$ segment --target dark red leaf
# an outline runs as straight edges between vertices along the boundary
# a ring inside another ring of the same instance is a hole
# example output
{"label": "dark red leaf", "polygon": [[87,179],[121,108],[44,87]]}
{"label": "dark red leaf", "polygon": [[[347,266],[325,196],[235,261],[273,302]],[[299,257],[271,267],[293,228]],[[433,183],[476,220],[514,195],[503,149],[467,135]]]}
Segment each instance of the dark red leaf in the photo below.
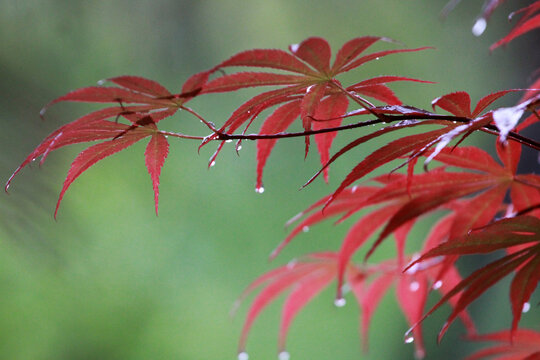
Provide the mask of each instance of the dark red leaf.
{"label": "dark red leaf", "polygon": [[366,255],[367,259],[384,239],[398,228],[409,221],[417,218],[422,215],[439,207],[455,199],[466,196],[484,189],[490,185],[484,181],[477,183],[470,183],[465,186],[461,185],[453,187],[442,187],[433,191],[433,192],[418,196],[414,198],[403,206],[399,210],[389,221],[379,236]]}
{"label": "dark red leaf", "polygon": [[228,75],[224,75],[208,82],[204,87],[200,94],[206,93],[227,92],[250,87],[276,85],[293,85],[305,82],[305,77],[301,76],[280,74],[275,74],[259,72],[242,72]]}
{"label": "dark red leaf", "polygon": [[522,216],[514,218],[504,219],[494,223],[483,229],[450,241],[445,242],[427,252],[415,261],[420,262],[427,259],[439,256],[450,255],[461,255],[483,253],[487,253],[517,245],[540,241],[540,234],[536,233],[540,230],[540,220],[536,218],[527,216]]}
{"label": "dark red leaf", "polygon": [[434,111],[437,106],[445,110],[454,115],[459,117],[472,118],[471,109],[471,102],[469,94],[465,92],[461,91],[444,95],[433,100],[432,105]]}
{"label": "dark red leaf", "polygon": [[[488,348],[480,350],[467,357],[466,360],[477,360],[489,358],[495,360],[508,360],[512,359],[519,360],[536,360],[540,358],[540,333],[536,331],[527,329],[517,329],[512,338],[512,342],[510,342],[510,331],[503,331],[487,334],[470,336],[469,339],[473,341],[484,341],[497,342],[498,344]],[[493,358],[494,355],[498,357]]]}
{"label": "dark red leaf", "polygon": [[142,77],[134,76],[118,76],[120,77],[109,78],[107,80],[130,90],[149,95],[156,97],[168,97],[172,94],[164,87],[160,84],[152,80],[147,79]]}
{"label": "dark red leaf", "polygon": [[[498,163],[485,151],[477,147],[469,146],[465,147],[459,147],[452,149],[442,149],[434,159],[445,164],[462,168],[480,171],[498,176],[507,174],[507,171]],[[430,156],[432,151],[428,151],[425,155]]]}
{"label": "dark red leaf", "polygon": [[[407,319],[408,324],[411,326],[417,323],[422,317],[428,294],[427,282],[424,274],[405,275],[399,278],[397,289],[397,293],[398,303]],[[413,338],[406,338],[405,342],[413,341],[415,346],[415,359],[422,359],[425,355],[425,350],[423,342],[422,330],[420,326],[416,326],[412,332]]]}
{"label": "dark red leaf", "polygon": [[410,49],[406,49],[390,50],[373,53],[362,57],[343,67],[340,73],[346,72],[358,67],[372,60],[376,60],[389,55],[398,53],[413,52],[431,49],[430,47],[421,47],[423,48]]}
{"label": "dark red leaf", "polygon": [[472,113],[472,117],[476,117],[482,113],[489,105],[501,97],[507,94],[512,92],[521,91],[520,89],[512,89],[510,90],[505,90],[496,92],[483,97],[483,98],[479,100],[473,112]]}
{"label": "dark red leaf", "polygon": [[332,73],[335,74],[342,72],[342,69],[352,61],[360,54],[364,51],[374,43],[380,40],[389,40],[381,37],[365,36],[367,37],[362,37],[353,39],[344,44],[340,49],[336,55],[336,58],[332,67]]}
{"label": "dark red leaf", "polygon": [[407,136],[403,138],[395,140],[373,152],[357,165],[353,169],[344,180],[333,194],[330,202],[334,199],[347,187],[364,176],[371,172],[375,169],[393,160],[403,156],[413,151],[423,147],[446,132],[446,129],[440,129],[421,134]]}
{"label": "dark red leaf", "polygon": [[540,253],[536,253],[538,254],[527,263],[523,265],[515,275],[510,288],[510,298],[512,306],[513,319],[511,328],[511,332],[514,333],[517,329],[518,324],[524,311],[527,311],[524,306],[529,305],[528,302],[533,292],[536,288],[540,280]]}
{"label": "dark red leaf", "polygon": [[349,230],[341,245],[338,255],[338,271],[337,275],[338,283],[337,290],[338,288],[337,298],[342,297],[341,291],[345,275],[346,268],[354,253],[371,237],[373,233],[387,221],[400,207],[393,205],[395,206],[388,206],[371,212],[366,216],[357,221]]}
{"label": "dark red leaf", "polygon": [[209,70],[204,72],[201,72],[193,75],[183,84],[182,88],[182,92],[179,96],[186,99],[186,101],[191,98],[197,95],[201,92],[203,87],[208,80],[210,74]]}
{"label": "dark red leaf", "polygon": [[141,93],[128,90],[116,87],[107,87],[97,86],[95,87],[88,87],[75,90],[52,101],[45,107],[45,109],[56,103],[63,101],[84,102],[109,103],[135,103],[156,105],[154,107],[163,107],[176,106],[171,100],[161,99]]}
{"label": "dark red leaf", "polygon": [[363,86],[355,86],[347,88],[347,90],[355,92],[373,98],[389,105],[401,105],[401,101],[395,94],[391,89],[384,85],[367,85]]}
{"label": "dark red leaf", "polygon": [[150,134],[146,131],[135,129],[118,138],[94,145],[82,151],[73,161],[67,176],[64,182],[56,207],[54,216],[56,217],[60,204],[66,191],[76,178],[97,162],[126,148],[132,145]]}
{"label": "dark red leaf", "polygon": [[[303,127],[305,131],[310,131],[312,121],[321,101],[325,94],[327,85],[323,83],[323,84],[312,85],[307,89],[306,94],[303,98],[300,107],[301,111],[301,115]],[[307,156],[309,148],[310,141],[309,136],[305,136],[305,156]]]}
{"label": "dark red leaf", "polygon": [[284,70],[309,75],[315,75],[315,72],[305,64],[290,54],[282,50],[274,49],[255,49],[241,52],[233,56],[229,59],[216,66],[216,68],[220,68],[234,66],[247,66],[269,68]]}
{"label": "dark red leaf", "polygon": [[395,281],[395,273],[386,273],[373,280],[366,289],[359,289],[351,282],[351,287],[360,306],[361,310],[361,331],[364,343],[364,348],[367,348],[367,343],[369,339],[369,328],[372,317],[377,307],[390,287]]}
{"label": "dark red leaf", "polygon": [[[313,130],[318,130],[327,128],[338,127],[341,123],[341,116],[347,111],[348,103],[348,98],[342,94],[329,96],[322,101],[314,114],[315,119],[325,121],[316,121],[312,122],[312,126]],[[329,159],[329,152],[333,141],[337,135],[337,132],[330,132],[332,133],[316,134],[315,139],[320,156],[320,160],[322,165],[326,164]],[[327,183],[328,181],[328,168],[325,168],[324,173],[324,178]],[[325,120],[327,119],[336,119],[334,120]]]}
{"label": "dark red leaf", "polygon": [[159,185],[159,180],[162,168],[169,151],[169,145],[165,136],[161,134],[157,133],[152,135],[145,152],[145,160],[146,166],[151,177],[154,193],[154,197],[156,216],[158,213]]}
{"label": "dark red leaf", "polygon": [[314,67],[319,72],[326,74],[330,74],[330,62],[331,52],[329,44],[325,39],[317,37],[312,37],[303,41],[299,44],[290,45],[289,49],[294,55]]}
{"label": "dark red leaf", "polygon": [[459,314],[462,311],[484,292],[511,272],[527,259],[527,254],[523,255],[523,252],[518,252],[493,262],[481,269],[476,271],[456,286],[453,290],[448,293],[428,312],[426,316],[445,302],[451,297],[462,291],[463,291],[451,314],[443,326],[438,336],[439,342],[451,324]]}
{"label": "dark red leaf", "polygon": [[[243,327],[239,345],[239,351],[244,352],[248,334],[254,321],[265,307],[278,296],[291,287],[296,286],[292,291],[288,299],[284,305],[283,311],[282,324],[280,335],[280,345],[284,345],[284,341],[290,322],[298,311],[314,296],[319,292],[332,280],[330,274],[335,277],[335,268],[333,254],[329,253],[314,254],[300,261],[291,263],[262,276],[253,283],[243,295],[244,296],[255,288],[254,284],[265,286],[256,297],[250,308]],[[311,285],[310,281],[315,281]]]}
{"label": "dark red leaf", "polygon": [[[281,132],[287,129],[290,125],[300,114],[300,100],[295,100],[297,101],[289,102],[276,109],[266,120],[263,124],[259,133],[260,134],[272,134]],[[260,189],[263,185],[262,180],[263,170],[268,157],[277,141],[277,139],[271,139],[267,140],[257,140],[257,172],[256,189]]]}
{"label": "dark red leaf", "polygon": [[535,15],[533,14],[540,10],[540,5],[537,0],[536,2],[525,8],[521,10],[525,12],[522,18],[510,32],[509,34],[491,46],[489,50],[493,50],[501,45],[505,45],[516,38],[536,28],[540,27],[540,13]]}
{"label": "dark red leaf", "polygon": [[279,334],[278,346],[281,352],[285,350],[286,337],[291,323],[294,318],[301,309],[306,306],[308,302],[312,299],[328,286],[335,276],[335,269],[326,267],[306,277],[297,283],[287,298],[283,306],[281,324]]}

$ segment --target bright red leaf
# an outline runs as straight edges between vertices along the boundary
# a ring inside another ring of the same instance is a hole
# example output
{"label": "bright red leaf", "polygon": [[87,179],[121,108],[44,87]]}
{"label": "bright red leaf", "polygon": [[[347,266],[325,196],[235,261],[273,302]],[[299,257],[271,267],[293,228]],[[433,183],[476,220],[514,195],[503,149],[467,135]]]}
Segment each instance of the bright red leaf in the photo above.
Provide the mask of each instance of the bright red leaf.
{"label": "bright red leaf", "polygon": [[470,336],[469,339],[473,341],[491,342],[495,342],[496,345],[477,351],[466,358],[466,360],[478,360],[482,359],[503,360],[535,360],[540,359],[540,333],[536,331],[527,329],[519,329],[513,333],[511,342],[511,331],[503,331],[481,335]]}
{"label": "bright red leaf", "polygon": [[[109,140],[99,144],[91,146],[79,154],[72,163],[59,197],[55,212],[55,217],[64,194],[74,180],[95,163],[134,144],[145,137],[151,137],[145,153],[145,162],[153,183],[156,212],[158,207],[159,181],[161,170],[168,153],[168,143],[164,135],[159,132],[156,125],[159,121],[172,115],[199,92],[206,81],[209,73],[205,72],[194,75],[183,85],[182,93],[174,95],[156,81],[134,76],[121,76],[107,80],[121,87],[107,87],[101,86],[78,89],[56,99],[49,103],[42,112],[55,103],[66,101],[108,103],[115,103],[119,105],[94,111],[72,122],[61,127],[49,135],[22,163],[14,172],[6,184],[6,191],[14,176],[40,155],[42,164],[51,151],[73,144],[101,140]],[[131,125],[119,123],[118,119],[126,119]],[[136,105],[123,106],[129,103]]]}
{"label": "bright red leaf", "polygon": [[[283,70],[294,74],[262,72],[239,72],[220,76],[206,83],[201,93],[229,92],[245,88],[261,86],[281,86],[280,88],[262,93],[247,101],[236,110],[219,130],[223,133],[232,134],[244,125],[244,133],[260,113],[271,107],[300,99],[299,108],[302,125],[305,131],[312,131],[314,120],[337,120],[335,121],[321,121],[315,126],[318,130],[334,126],[339,118],[345,114],[346,108],[344,97],[350,97],[366,106],[370,105],[361,95],[369,96],[390,104],[401,104],[399,100],[384,84],[388,82],[401,81],[425,82],[420,80],[403,77],[391,76],[377,78],[371,82],[361,82],[351,85],[347,89],[343,88],[336,78],[339,74],[349,71],[371,60],[396,53],[424,50],[426,48],[404,49],[378,52],[359,57],[369,46],[378,41],[387,39],[379,37],[366,37],[354,39],[348,42],[339,50],[333,65],[330,67],[331,53],[329,44],[322,38],[312,37],[289,47],[290,54],[281,50],[269,49],[259,49],[242,52],[217,65],[211,72],[215,72],[223,68],[243,66]],[[266,119],[264,125],[265,131],[272,129],[282,131],[284,122],[275,115]],[[317,141],[319,151],[321,155],[321,161],[326,158],[334,135],[326,135],[324,141]],[[341,106],[335,106],[331,112],[328,107],[319,111],[319,107],[327,100],[328,104],[339,102]],[[258,164],[258,172],[257,189],[261,186],[260,178],[264,164]],[[305,136],[305,141],[307,154],[310,142],[309,136]],[[210,163],[214,162],[222,144],[210,159]],[[217,135],[209,136],[208,140],[216,139]]]}

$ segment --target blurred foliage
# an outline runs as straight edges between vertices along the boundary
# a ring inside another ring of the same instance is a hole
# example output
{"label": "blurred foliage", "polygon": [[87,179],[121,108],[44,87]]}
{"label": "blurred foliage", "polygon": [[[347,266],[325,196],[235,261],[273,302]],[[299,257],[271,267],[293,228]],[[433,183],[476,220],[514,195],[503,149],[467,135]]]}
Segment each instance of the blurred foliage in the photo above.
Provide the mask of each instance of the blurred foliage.
{"label": "blurred foliage", "polygon": [[[0,359],[233,359],[245,306],[232,321],[227,312],[243,288],[260,273],[301,254],[322,249],[335,249],[347,227],[325,224],[298,238],[272,265],[266,261],[268,253],[286,235],[281,225],[291,216],[335,188],[352,164],[342,160],[333,167],[330,186],[319,182],[300,192],[296,190],[318,167],[315,151],[303,162],[303,140],[281,141],[270,159],[265,173],[265,195],[255,194],[254,144],[246,144],[238,158],[231,147],[208,172],[206,160],[213,150],[211,144],[197,155],[197,142],[174,141],[162,176],[160,217],[154,215],[151,185],[143,161],[143,143],[98,165],[79,178],[66,195],[56,222],[52,218],[56,197],[71,160],[80,148],[75,147],[52,155],[44,166],[22,171],[0,203]],[[176,91],[189,75],[210,67],[238,51],[253,48],[282,48],[313,35],[326,37],[335,49],[353,36],[380,35],[394,38],[410,47],[435,46],[436,50],[390,57],[357,70],[352,76],[396,74],[436,81],[435,85],[399,85],[394,87],[405,103],[426,108],[434,97],[456,90],[466,90],[476,98],[502,88],[523,87],[533,66],[514,56],[525,42],[516,41],[509,50],[490,55],[487,47],[509,29],[504,17],[520,2],[507,3],[494,15],[484,37],[473,38],[470,29],[483,1],[464,2],[444,22],[437,18],[446,1],[409,0],[367,1],[241,1],[166,1],[0,0],[0,118],[2,122],[0,168],[4,179],[50,131],[86,112],[85,106],[66,104],[51,108],[43,122],[38,118],[40,108],[52,99],[72,89],[95,84],[99,79],[126,74],[146,76]],[[386,298],[373,320],[369,354],[362,355],[357,333],[358,311],[353,305],[338,310],[332,307],[331,291],[314,300],[293,325],[288,345],[294,359],[411,359],[413,350],[401,341],[406,326],[391,298]],[[275,305],[256,322],[247,347],[254,359],[274,357],[279,311]],[[427,358],[456,359],[469,352],[471,344],[455,345],[461,329],[456,325],[438,349],[434,337],[445,316],[440,311],[426,322]],[[474,306],[481,330],[497,330],[509,324],[510,310],[506,302],[498,303],[506,287],[492,297]],[[212,121],[220,124],[245,97],[241,95],[209,96],[190,104]],[[205,135],[199,122],[181,113],[163,123],[171,130]],[[393,247],[390,243],[375,256],[392,256]],[[358,134],[352,133],[343,134],[336,147]],[[422,237],[427,228],[416,228],[413,234]],[[482,304],[501,309],[487,312]],[[533,324],[525,317],[522,325]]]}

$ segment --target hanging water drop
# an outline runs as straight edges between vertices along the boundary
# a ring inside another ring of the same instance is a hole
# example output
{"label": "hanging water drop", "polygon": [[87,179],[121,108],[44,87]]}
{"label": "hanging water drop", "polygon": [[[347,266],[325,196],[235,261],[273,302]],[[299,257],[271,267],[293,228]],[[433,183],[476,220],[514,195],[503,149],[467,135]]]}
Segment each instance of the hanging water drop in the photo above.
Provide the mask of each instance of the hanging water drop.
{"label": "hanging water drop", "polygon": [[409,284],[409,289],[411,292],[415,292],[419,290],[420,286],[420,283],[418,281],[414,281]]}
{"label": "hanging water drop", "polygon": [[334,305],[337,307],[344,307],[346,305],[346,301],[345,298],[338,298],[334,300]]}
{"label": "hanging water drop", "polygon": [[106,80],[102,79],[98,81],[97,80],[97,85],[99,86],[103,86],[106,82]]}
{"label": "hanging water drop", "polygon": [[380,58],[381,57],[376,57],[375,60],[379,60]]}
{"label": "hanging water drop", "polygon": [[210,164],[210,168],[211,167],[215,166],[216,162],[214,161],[213,160]]}
{"label": "hanging water drop", "polygon": [[357,188],[358,190],[358,185],[354,185],[351,189],[352,194],[353,193],[356,192]]}
{"label": "hanging water drop", "polygon": [[283,351],[278,354],[278,360],[288,360],[290,359],[290,355],[287,351]]}
{"label": "hanging water drop", "polygon": [[407,344],[413,343],[414,341],[414,337],[412,335],[408,334],[406,334],[404,341]]}
{"label": "hanging water drop", "polygon": [[296,265],[298,263],[297,259],[293,259],[287,263],[286,267],[289,269],[293,269]]}
{"label": "hanging water drop", "polygon": [[434,290],[438,290],[440,287],[441,289],[441,287],[443,283],[441,280],[439,280],[435,282],[432,287]]}
{"label": "hanging water drop", "polygon": [[309,226],[303,226],[302,231],[305,232],[309,232],[310,229]]}
{"label": "hanging water drop", "polygon": [[264,193],[265,190],[264,187],[260,186],[261,187],[257,187],[255,190],[255,192],[259,193],[260,194]]}
{"label": "hanging water drop", "polygon": [[239,151],[243,148],[241,147],[243,146],[239,145],[236,150],[237,151]]}
{"label": "hanging water drop", "polygon": [[472,31],[473,35],[478,37],[478,36],[482,35],[485,30],[487,26],[487,22],[486,19],[482,18],[478,18],[473,26]]}
{"label": "hanging water drop", "polygon": [[526,302],[523,304],[522,313],[527,313],[530,309],[531,306],[529,302]]}
{"label": "hanging water drop", "polygon": [[231,143],[232,141],[233,140],[229,139],[224,142],[228,143]]}
{"label": "hanging water drop", "polygon": [[240,352],[238,355],[238,360],[248,360],[249,358],[249,356],[247,352]]}

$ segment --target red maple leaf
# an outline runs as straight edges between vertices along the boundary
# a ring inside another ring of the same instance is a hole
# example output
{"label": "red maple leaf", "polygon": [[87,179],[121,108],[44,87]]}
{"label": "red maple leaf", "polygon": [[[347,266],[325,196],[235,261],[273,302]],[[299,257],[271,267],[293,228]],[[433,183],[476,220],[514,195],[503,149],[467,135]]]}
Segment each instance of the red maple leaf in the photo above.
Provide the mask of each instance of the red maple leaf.
{"label": "red maple leaf", "polygon": [[536,331],[527,329],[518,329],[513,334],[511,342],[510,331],[503,331],[480,335],[469,336],[469,339],[473,341],[483,341],[496,342],[497,344],[493,346],[476,352],[467,357],[465,360],[478,360],[482,359],[503,360],[536,360],[540,359],[540,333]]}
{"label": "red maple leaf", "polygon": [[[165,135],[158,130],[156,124],[161,120],[172,115],[179,109],[186,109],[183,104],[197,94],[208,77],[208,73],[201,73],[193,76],[184,84],[181,94],[174,95],[157,82],[136,76],[121,76],[107,80],[121,87],[108,87],[102,86],[82,88],[71,92],[52,101],[42,111],[42,115],[48,107],[62,101],[108,103],[116,103],[120,105],[91,112],[51,133],[22,163],[14,172],[6,183],[6,192],[15,175],[39,156],[41,165],[52,151],[68,145],[99,140],[107,140],[83,150],[72,163],[59,196],[54,216],[56,217],[61,201],[66,191],[75,179],[97,162],[134,144],[143,138],[150,137],[145,153],[145,162],[153,184],[156,215],[158,211],[159,181],[161,170],[168,153],[169,145]],[[117,122],[120,119],[126,119],[130,125]],[[127,106],[124,104],[137,104]]]}
{"label": "red maple leaf", "polygon": [[[312,37],[289,47],[290,53],[276,49],[256,49],[239,53],[215,67],[212,72],[231,67],[252,67],[285,71],[287,73],[251,72],[238,72],[221,76],[206,83],[201,93],[229,92],[245,88],[264,86],[278,86],[279,88],[262,93],[250,99],[235,110],[218,132],[231,134],[245,124],[244,134],[261,112],[273,106],[279,106],[277,110],[264,121],[259,134],[268,135],[284,132],[299,116],[305,131],[328,128],[339,125],[351,99],[367,109],[374,106],[360,95],[374,98],[388,104],[401,104],[401,102],[385,84],[390,82],[404,81],[427,82],[411,78],[396,76],[383,76],[359,82],[344,88],[336,77],[341,74],[352,70],[370,61],[392,54],[422,50],[427,48],[388,50],[361,56],[364,51],[377,41],[389,39],[369,36],[354,39],[344,44],[337,54],[331,66],[331,51],[328,42],[322,38]],[[262,172],[267,159],[276,142],[275,138],[271,140],[259,139],[256,190],[262,189]],[[323,165],[328,158],[328,153],[336,133],[320,135],[315,137]],[[223,145],[223,142],[211,158],[210,163],[214,162]],[[310,141],[307,134],[304,139],[306,144],[305,153],[307,157]],[[206,139],[209,141],[219,137],[219,133]]]}

